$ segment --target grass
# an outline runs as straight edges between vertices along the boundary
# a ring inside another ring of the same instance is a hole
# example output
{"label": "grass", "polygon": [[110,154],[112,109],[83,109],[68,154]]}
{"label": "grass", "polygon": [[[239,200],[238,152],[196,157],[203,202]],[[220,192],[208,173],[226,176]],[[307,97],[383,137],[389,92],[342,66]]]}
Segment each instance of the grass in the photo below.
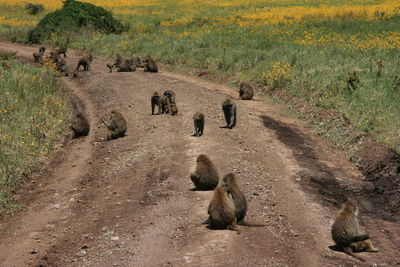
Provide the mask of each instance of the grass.
{"label": "grass", "polygon": [[49,158],[54,143],[62,141],[62,133],[65,132],[66,120],[69,116],[69,109],[64,95],[61,91],[56,76],[47,68],[33,68],[13,60],[0,61],[0,63],[7,63],[11,69],[7,70],[0,67],[0,116],[0,215],[8,208],[13,207],[10,198],[11,194],[20,184],[23,174]]}
{"label": "grass", "polygon": [[[99,5],[113,12],[116,18],[129,26],[129,30],[122,34],[101,34],[90,30],[69,34],[71,48],[88,51],[111,58],[118,52],[128,56],[149,54],[164,63],[196,69],[206,69],[212,73],[265,84],[283,87],[291,93],[308,101],[319,107],[334,109],[345,114],[356,127],[373,135],[376,139],[400,152],[400,111],[398,107],[400,92],[394,85],[394,77],[400,74],[399,56],[400,48],[400,3],[395,0],[240,0],[233,1],[221,0],[197,0],[109,1],[91,0],[87,2]],[[26,41],[26,32],[47,13],[61,7],[61,1],[37,0],[46,7],[45,13],[33,16],[23,12],[23,5],[15,0],[0,0],[0,10],[2,14],[0,21],[0,38],[10,39],[22,42]],[[348,76],[356,70],[360,81],[356,90],[349,90],[347,84]],[[65,36],[49,35],[45,43],[58,45],[65,42]],[[383,61],[384,68],[378,78],[378,61]],[[17,18],[22,25],[16,25],[12,18]]]}

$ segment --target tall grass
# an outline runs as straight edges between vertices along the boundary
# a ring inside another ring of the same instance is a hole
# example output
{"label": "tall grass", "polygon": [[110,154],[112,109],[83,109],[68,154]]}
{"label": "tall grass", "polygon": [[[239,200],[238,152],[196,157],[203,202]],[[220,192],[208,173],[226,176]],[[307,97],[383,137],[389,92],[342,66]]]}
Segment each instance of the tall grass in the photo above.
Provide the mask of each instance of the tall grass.
{"label": "tall grass", "polygon": [[55,75],[48,68],[33,68],[13,60],[8,60],[9,70],[0,67],[0,177],[0,216],[4,209],[10,204],[9,199],[9,193],[16,189],[23,174],[33,167],[48,159],[52,147],[55,142],[60,142],[66,125],[65,121],[69,116],[68,106],[64,95],[60,88]]}

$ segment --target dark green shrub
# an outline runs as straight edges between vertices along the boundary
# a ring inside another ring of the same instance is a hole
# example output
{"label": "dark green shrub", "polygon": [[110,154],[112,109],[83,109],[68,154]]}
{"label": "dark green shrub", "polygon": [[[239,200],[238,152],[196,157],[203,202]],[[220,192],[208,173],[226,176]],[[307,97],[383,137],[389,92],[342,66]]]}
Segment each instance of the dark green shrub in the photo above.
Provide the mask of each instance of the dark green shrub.
{"label": "dark green shrub", "polygon": [[124,29],[123,25],[113,17],[111,13],[103,8],[87,3],[71,0],[66,0],[62,8],[46,15],[37,25],[36,27],[29,32],[28,39],[28,43],[39,43],[52,33],[57,33],[59,34],[67,30],[75,32],[87,27],[105,33],[121,33]]}
{"label": "dark green shrub", "polygon": [[44,10],[44,6],[42,4],[38,4],[26,3],[25,5],[25,9],[27,9],[29,13],[29,14],[34,15],[35,15]]}

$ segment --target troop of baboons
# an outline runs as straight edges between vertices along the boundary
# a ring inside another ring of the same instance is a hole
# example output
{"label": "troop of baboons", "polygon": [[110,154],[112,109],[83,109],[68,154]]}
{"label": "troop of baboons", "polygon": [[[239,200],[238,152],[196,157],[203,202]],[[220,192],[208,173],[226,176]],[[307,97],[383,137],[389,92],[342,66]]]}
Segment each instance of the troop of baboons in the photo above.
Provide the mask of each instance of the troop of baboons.
{"label": "troop of baboons", "polygon": [[[208,156],[201,154],[196,158],[196,167],[190,178],[197,190],[214,190],[213,196],[208,206],[208,218],[202,223],[213,229],[226,229],[235,231],[240,234],[238,225],[264,227],[264,224],[254,224],[244,221],[248,207],[247,201],[244,192],[240,189],[235,173],[229,173],[220,178],[217,168]],[[355,253],[364,251],[373,252],[379,252],[373,245],[368,234],[359,230],[358,214],[359,210],[355,202],[348,200],[343,206],[337,215],[331,230],[332,237],[337,247],[341,249],[347,254],[361,261],[366,260]],[[115,68],[119,72],[132,72],[139,68],[143,68],[145,72],[158,72],[158,66],[152,57],[148,56],[143,60],[139,57],[129,59],[117,54],[113,62],[106,65],[110,72]],[[176,115],[178,111],[176,103],[176,94],[171,90],[167,90],[161,95],[155,91],[151,96],[151,114],[165,114]],[[104,115],[101,119],[107,129],[107,141],[125,136],[127,129],[127,123],[123,115],[115,109]],[[228,97],[222,104],[222,109],[226,124],[223,128],[232,128],[236,126],[237,118],[237,107],[235,102]],[[48,59],[54,63],[57,71],[68,76],[70,72],[66,61],[60,58],[61,54],[67,58],[67,48],[59,48],[49,53]],[[88,135],[90,130],[89,122],[82,113],[78,113],[71,125],[74,138]],[[239,82],[239,100],[254,100],[254,89],[248,82]],[[196,112],[193,116],[193,122],[195,130],[194,136],[200,137],[204,134],[205,118],[204,113]],[[89,71],[94,57],[90,54],[79,59],[77,66],[73,72],[72,77],[77,77],[81,65],[85,71]],[[33,53],[34,62],[42,64],[46,47],[40,47],[38,52]],[[348,87],[353,90],[359,81],[355,71],[348,81]],[[396,87],[400,82],[400,78],[396,77]],[[154,112],[157,106],[158,112]]]}

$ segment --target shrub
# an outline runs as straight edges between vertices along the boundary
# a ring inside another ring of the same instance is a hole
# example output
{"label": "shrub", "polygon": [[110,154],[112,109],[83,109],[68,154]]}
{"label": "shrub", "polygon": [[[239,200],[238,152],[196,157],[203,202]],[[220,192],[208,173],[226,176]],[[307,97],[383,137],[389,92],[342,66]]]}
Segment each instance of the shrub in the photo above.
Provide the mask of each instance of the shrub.
{"label": "shrub", "polygon": [[51,33],[61,33],[68,30],[69,31],[77,32],[83,28],[90,28],[106,34],[113,33],[121,33],[124,29],[123,25],[113,17],[111,13],[103,8],[87,3],[71,0],[66,0],[62,8],[46,15],[37,25],[36,27],[29,32],[28,39],[28,43],[39,43],[44,39],[50,36]]}

